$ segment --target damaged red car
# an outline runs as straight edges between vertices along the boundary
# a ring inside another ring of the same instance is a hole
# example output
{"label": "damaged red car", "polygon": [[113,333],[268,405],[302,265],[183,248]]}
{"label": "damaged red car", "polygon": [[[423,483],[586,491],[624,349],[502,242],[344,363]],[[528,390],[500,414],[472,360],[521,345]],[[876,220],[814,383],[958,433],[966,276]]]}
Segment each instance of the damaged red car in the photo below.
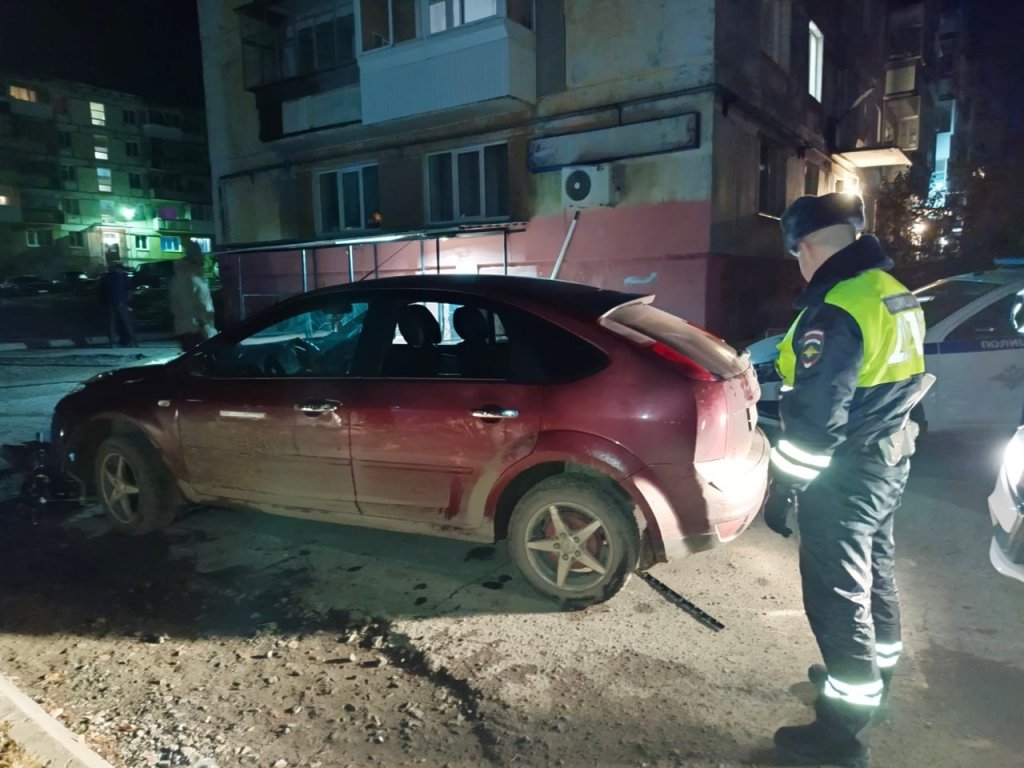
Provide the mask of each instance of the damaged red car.
{"label": "damaged red car", "polygon": [[617,592],[634,570],[731,540],[748,526],[761,506],[766,488],[768,445],[755,420],[758,385],[749,361],[715,336],[651,305],[653,298],[558,281],[496,276],[411,276],[320,289],[277,304],[167,364],[123,369],[96,377],[58,403],[52,426],[52,442],[62,467],[100,501],[116,530],[140,535],[167,527],[187,505],[233,506],[322,521],[486,542],[507,538],[511,558],[537,590],[574,606],[605,600]]}

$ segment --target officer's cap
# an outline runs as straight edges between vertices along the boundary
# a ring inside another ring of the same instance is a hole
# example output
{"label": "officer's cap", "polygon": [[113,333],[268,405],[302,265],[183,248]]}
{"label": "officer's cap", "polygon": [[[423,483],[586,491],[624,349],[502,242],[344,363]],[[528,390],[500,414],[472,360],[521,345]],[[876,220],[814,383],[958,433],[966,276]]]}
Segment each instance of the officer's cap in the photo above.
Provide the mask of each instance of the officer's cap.
{"label": "officer's cap", "polygon": [[819,196],[808,195],[800,197],[791,203],[781,217],[781,225],[786,252],[796,255],[798,243],[812,233],[827,227],[843,224],[851,225],[859,232],[864,228],[863,200],[857,195],[842,193],[831,193]]}

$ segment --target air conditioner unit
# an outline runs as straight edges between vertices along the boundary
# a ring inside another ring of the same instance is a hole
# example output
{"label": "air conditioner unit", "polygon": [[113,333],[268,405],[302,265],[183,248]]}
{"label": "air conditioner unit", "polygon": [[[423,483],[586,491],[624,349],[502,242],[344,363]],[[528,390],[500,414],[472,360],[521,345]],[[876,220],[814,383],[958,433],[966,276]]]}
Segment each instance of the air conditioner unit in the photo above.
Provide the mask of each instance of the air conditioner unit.
{"label": "air conditioner unit", "polygon": [[562,199],[564,207],[583,208],[615,205],[618,191],[612,165],[593,165],[591,166],[571,166],[562,168]]}

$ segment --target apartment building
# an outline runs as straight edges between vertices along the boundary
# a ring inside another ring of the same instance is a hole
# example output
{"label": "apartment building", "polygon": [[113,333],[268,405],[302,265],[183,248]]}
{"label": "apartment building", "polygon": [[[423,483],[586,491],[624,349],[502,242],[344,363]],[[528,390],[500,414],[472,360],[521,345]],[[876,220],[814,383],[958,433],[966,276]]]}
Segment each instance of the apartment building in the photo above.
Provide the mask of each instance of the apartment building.
{"label": "apartment building", "polygon": [[119,260],[132,266],[180,255],[187,238],[196,239],[205,250],[210,250],[213,236],[212,203],[205,120],[201,110],[156,104],[144,98],[79,83],[0,73],[0,275],[22,273],[52,276],[67,270],[100,271],[108,261]]}
{"label": "apartment building", "polygon": [[880,0],[275,0],[198,0],[221,272],[231,313],[240,317],[289,294],[332,283],[427,271],[553,276],[657,295],[657,304],[737,340],[787,321],[798,278],[794,263],[782,255],[777,220],[788,201],[800,194],[852,189],[869,203],[883,173],[911,162],[885,133],[892,119],[885,103],[887,3]]}

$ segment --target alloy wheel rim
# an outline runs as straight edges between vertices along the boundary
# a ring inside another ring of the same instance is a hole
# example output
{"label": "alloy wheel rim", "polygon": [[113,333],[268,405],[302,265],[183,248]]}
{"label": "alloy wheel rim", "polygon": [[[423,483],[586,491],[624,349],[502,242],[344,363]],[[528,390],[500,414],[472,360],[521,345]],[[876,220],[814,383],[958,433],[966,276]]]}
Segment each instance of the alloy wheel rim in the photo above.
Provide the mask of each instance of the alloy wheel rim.
{"label": "alloy wheel rim", "polygon": [[600,516],[583,505],[571,503],[548,504],[534,512],[526,528],[526,553],[534,572],[552,587],[569,592],[584,591],[599,585],[605,578],[616,556],[615,544]]}
{"label": "alloy wheel rim", "polygon": [[104,459],[100,474],[101,491],[105,505],[115,519],[121,524],[132,525],[138,517],[139,489],[132,468],[124,456],[118,453],[111,453]]}

